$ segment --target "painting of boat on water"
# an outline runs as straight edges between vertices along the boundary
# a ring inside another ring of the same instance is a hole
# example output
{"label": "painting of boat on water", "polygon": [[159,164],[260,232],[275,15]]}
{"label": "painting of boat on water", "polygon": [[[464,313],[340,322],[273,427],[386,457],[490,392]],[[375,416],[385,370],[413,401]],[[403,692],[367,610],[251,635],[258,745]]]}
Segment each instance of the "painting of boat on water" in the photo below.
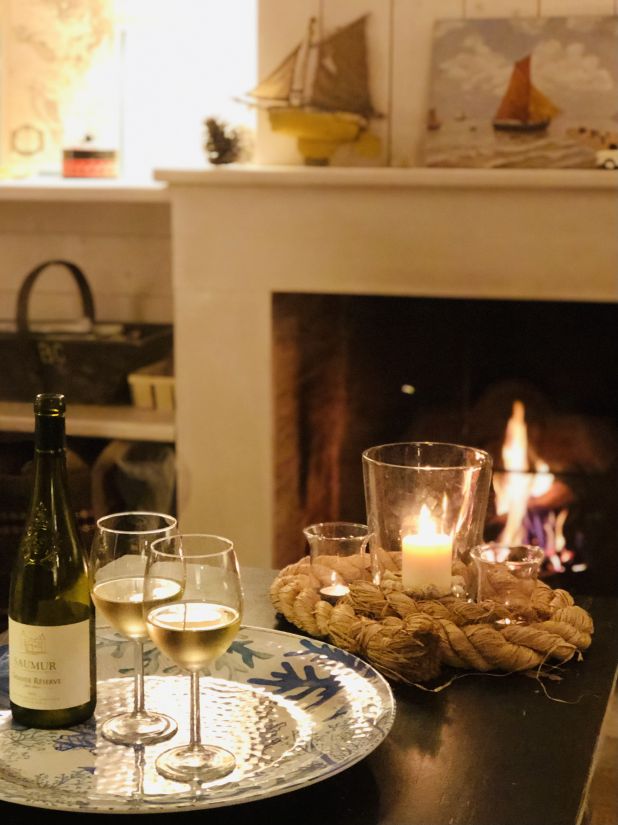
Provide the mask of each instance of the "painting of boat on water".
{"label": "painting of boat on water", "polygon": [[424,141],[424,161],[427,166],[452,167],[472,167],[587,168],[595,166],[596,152],[618,145],[618,17],[569,17],[447,20],[437,21],[434,31],[430,85]]}

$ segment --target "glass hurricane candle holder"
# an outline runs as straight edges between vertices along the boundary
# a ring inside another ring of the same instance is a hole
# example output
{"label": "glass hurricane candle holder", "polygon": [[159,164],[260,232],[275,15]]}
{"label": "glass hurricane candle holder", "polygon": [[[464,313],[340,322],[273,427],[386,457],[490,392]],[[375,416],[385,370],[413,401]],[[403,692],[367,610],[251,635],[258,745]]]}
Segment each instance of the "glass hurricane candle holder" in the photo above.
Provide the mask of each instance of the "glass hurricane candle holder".
{"label": "glass hurricane candle holder", "polygon": [[365,495],[369,526],[372,575],[375,583],[379,583],[387,570],[401,574],[403,589],[424,597],[442,596],[452,592],[461,596],[466,595],[466,584],[460,576],[453,576],[453,562],[458,559],[468,563],[470,549],[481,542],[491,478],[492,459],[488,453],[474,448],[444,443],[422,442],[403,442],[372,447],[362,454]]}
{"label": "glass hurricane candle holder", "polygon": [[511,615],[498,621],[506,624],[515,623],[526,623],[533,614],[531,601],[544,555],[543,548],[527,545],[510,546],[495,541],[472,548],[471,554],[476,570],[476,602],[488,600],[504,606]]}
{"label": "glass hurricane candle holder", "polygon": [[348,582],[363,576],[368,566],[364,558],[369,537],[368,527],[364,524],[340,521],[319,523],[306,527],[303,531],[310,548],[310,559],[312,573],[319,582],[319,594],[322,599],[334,604],[349,592]]}

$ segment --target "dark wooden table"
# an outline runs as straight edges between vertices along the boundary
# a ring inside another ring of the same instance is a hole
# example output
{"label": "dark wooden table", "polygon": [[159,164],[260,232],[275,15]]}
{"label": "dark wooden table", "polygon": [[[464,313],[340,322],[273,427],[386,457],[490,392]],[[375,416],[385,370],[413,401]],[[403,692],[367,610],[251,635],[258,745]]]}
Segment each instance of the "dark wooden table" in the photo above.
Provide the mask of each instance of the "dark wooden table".
{"label": "dark wooden table", "polygon": [[[618,653],[618,599],[594,597],[577,600],[592,614],[596,625],[592,646],[582,662],[566,665],[562,681],[545,683],[552,701],[534,679],[521,675],[463,677],[436,695],[413,688],[394,688],[397,710],[394,726],[386,740],[367,758],[341,774],[292,793],[238,806],[173,814],[123,815],[122,822],[176,822],[225,823],[231,825],[285,825],[474,825],[570,825],[585,822],[585,799],[600,730],[614,683]],[[265,570],[243,569],[247,624],[295,631],[276,618],[267,595],[274,574]],[[0,802],[0,814],[7,823],[65,822],[77,818],[101,822],[101,814],[84,815],[40,810]]]}

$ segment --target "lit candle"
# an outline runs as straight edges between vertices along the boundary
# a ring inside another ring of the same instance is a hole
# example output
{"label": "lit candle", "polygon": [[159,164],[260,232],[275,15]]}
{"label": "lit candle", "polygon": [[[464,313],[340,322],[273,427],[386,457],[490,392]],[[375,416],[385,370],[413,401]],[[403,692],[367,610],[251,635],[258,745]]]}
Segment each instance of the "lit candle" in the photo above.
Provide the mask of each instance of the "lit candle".
{"label": "lit candle", "polygon": [[402,539],[402,582],[405,590],[420,591],[433,587],[441,594],[450,592],[452,581],[452,542],[449,536],[438,532],[426,505],[423,505],[419,516],[418,533],[404,535]]}
{"label": "lit candle", "polygon": [[341,598],[349,593],[349,588],[347,585],[339,583],[334,583],[334,584],[327,586],[321,588],[319,592],[322,599],[332,604],[336,603]]}

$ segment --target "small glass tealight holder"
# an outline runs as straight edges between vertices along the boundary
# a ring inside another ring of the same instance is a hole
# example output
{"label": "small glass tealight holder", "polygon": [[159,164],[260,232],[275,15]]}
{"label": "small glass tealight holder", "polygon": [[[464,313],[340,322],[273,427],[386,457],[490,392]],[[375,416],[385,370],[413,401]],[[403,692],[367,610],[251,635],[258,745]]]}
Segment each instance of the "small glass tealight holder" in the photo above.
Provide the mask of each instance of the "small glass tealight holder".
{"label": "small glass tealight holder", "polygon": [[366,559],[366,549],[369,538],[368,525],[342,521],[315,523],[303,529],[303,533],[309,544],[311,569],[312,574],[317,580],[321,599],[333,605],[349,593],[349,582],[366,576],[369,565]]}
{"label": "small glass tealight holder", "polygon": [[530,545],[511,546],[497,542],[492,542],[472,548],[471,555],[477,572],[477,583],[476,602],[489,600],[504,607],[510,613],[509,617],[499,620],[501,624],[524,623],[533,618],[532,597],[544,557],[544,552],[542,548]]}

